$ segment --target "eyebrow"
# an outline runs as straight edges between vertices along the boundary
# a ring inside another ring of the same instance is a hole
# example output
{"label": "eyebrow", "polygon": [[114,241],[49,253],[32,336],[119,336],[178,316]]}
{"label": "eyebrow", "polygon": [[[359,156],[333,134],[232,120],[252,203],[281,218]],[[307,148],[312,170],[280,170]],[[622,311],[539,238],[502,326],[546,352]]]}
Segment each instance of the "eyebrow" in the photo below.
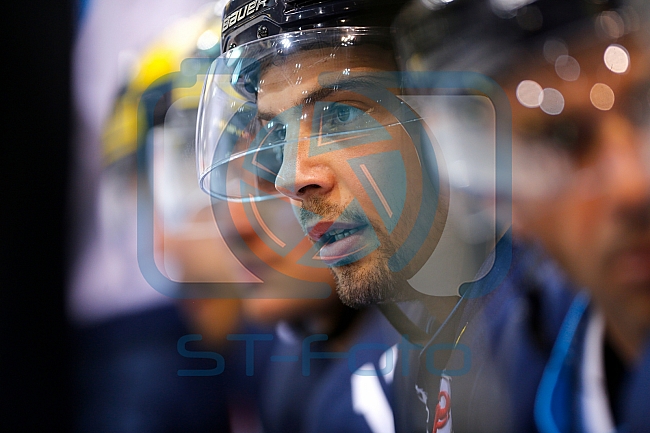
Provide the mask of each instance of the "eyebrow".
{"label": "eyebrow", "polygon": [[[321,88],[315,90],[311,92],[306,96],[299,100],[293,107],[301,105],[308,105],[306,106],[314,105],[318,101],[323,99],[327,97],[331,94],[338,89],[330,88]],[[280,113],[267,112],[263,112],[259,111],[257,115],[258,118],[265,121],[270,121],[277,117]]]}
{"label": "eyebrow", "polygon": [[[345,90],[351,90],[361,88],[369,88],[381,86],[380,81],[367,76],[356,76],[358,77],[346,78],[339,81],[335,81],[325,87],[314,90],[299,100],[292,107],[301,105],[308,106],[312,106],[317,102],[326,98],[336,91]],[[276,118],[281,113],[265,112],[259,111],[257,115],[258,118],[264,121],[270,121]]]}

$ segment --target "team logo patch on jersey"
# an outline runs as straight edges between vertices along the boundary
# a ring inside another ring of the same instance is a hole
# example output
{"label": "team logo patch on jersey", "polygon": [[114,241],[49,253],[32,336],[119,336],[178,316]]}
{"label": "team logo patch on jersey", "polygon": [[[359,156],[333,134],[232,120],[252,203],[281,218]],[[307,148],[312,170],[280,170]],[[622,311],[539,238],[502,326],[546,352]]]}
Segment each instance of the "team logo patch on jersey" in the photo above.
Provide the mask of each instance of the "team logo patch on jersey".
{"label": "team logo patch on jersey", "polygon": [[451,400],[451,388],[450,384],[451,378],[448,376],[443,376],[441,379],[439,394],[434,416],[432,433],[452,433],[453,431],[452,427],[451,408],[452,401]]}

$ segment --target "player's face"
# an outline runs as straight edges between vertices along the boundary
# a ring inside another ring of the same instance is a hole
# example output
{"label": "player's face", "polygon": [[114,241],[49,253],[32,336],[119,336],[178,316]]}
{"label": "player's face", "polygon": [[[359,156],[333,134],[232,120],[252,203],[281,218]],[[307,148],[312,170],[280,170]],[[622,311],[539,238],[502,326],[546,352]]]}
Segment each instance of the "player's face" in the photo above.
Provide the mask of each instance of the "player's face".
{"label": "player's face", "polygon": [[[566,71],[552,65],[534,70],[517,82],[533,80],[543,88],[553,88],[563,95],[564,105],[560,114],[547,115],[539,108],[527,108],[519,101],[527,98],[521,87],[519,94],[512,88],[510,94],[513,111],[515,174],[514,185],[528,185],[526,199],[515,196],[515,217],[522,218],[524,230],[536,234],[576,281],[590,290],[596,303],[604,312],[613,333],[633,332],[628,338],[639,339],[650,331],[650,58],[649,51],[624,43],[625,51],[616,46],[602,46],[574,56],[578,63],[565,62],[563,66],[580,65],[580,75],[572,82],[559,77]],[[546,165],[547,176],[535,177],[525,164],[526,156],[536,155],[530,160],[558,162]],[[545,110],[553,112],[558,110],[552,108],[552,93]]]}
{"label": "player's face", "polygon": [[[283,113],[299,110],[300,138],[286,143],[283,149],[283,161],[275,182],[276,189],[292,200],[301,226],[318,250],[318,255],[334,272],[340,297],[345,303],[355,306],[401,297],[400,292],[404,283],[389,267],[389,260],[400,247],[414,225],[417,209],[411,212],[408,203],[417,202],[418,187],[407,191],[405,179],[395,170],[396,164],[410,177],[418,179],[421,175],[417,152],[408,134],[386,106],[369,97],[366,83],[363,91],[357,91],[346,79],[347,74],[359,80],[359,74],[396,70],[392,57],[378,48],[360,46],[349,49],[357,51],[354,56],[323,56],[319,50],[306,51],[291,56],[281,64],[268,66],[261,75],[258,94],[258,116],[274,122],[282,122]],[[399,220],[393,227],[393,214],[401,214]],[[342,84],[338,86],[322,85],[333,81]],[[369,124],[379,126],[370,129]],[[398,210],[395,203],[401,203]]]}

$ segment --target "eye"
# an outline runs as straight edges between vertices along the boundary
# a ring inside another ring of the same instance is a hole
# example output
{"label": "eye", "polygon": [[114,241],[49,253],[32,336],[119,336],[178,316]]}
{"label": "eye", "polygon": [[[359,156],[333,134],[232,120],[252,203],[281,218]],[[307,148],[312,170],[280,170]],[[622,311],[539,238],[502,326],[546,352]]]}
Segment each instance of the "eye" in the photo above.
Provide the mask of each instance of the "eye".
{"label": "eye", "polygon": [[338,121],[342,122],[346,122],[350,119],[352,115],[351,110],[349,106],[340,106],[336,108],[336,117]]}
{"label": "eye", "polygon": [[620,105],[625,116],[631,121],[633,125],[642,128],[647,127],[650,123],[650,82],[644,82],[638,83],[626,94],[622,95]]}
{"label": "eye", "polygon": [[267,131],[266,137],[264,141],[264,145],[271,145],[283,143],[286,141],[287,133],[287,125],[276,121],[273,121],[268,123],[266,127]]}
{"label": "eye", "polygon": [[284,142],[286,139],[287,132],[286,131],[286,125],[281,125],[283,126],[278,126],[273,132],[273,137],[279,142]]}
{"label": "eye", "polygon": [[333,112],[333,121],[341,123],[346,123],[354,120],[358,118],[363,112],[363,111],[357,108],[347,105],[334,103],[331,108]]}
{"label": "eye", "polygon": [[522,127],[518,128],[519,132],[525,140],[533,143],[542,144],[566,152],[577,160],[586,155],[595,145],[594,129],[589,119],[577,114],[573,114],[550,119],[546,119],[534,121],[529,121]]}
{"label": "eye", "polygon": [[364,129],[364,123],[367,123],[369,117],[365,111],[350,105],[339,103],[325,103],[319,110],[321,111],[320,124],[321,129],[320,134],[344,133],[356,131]]}

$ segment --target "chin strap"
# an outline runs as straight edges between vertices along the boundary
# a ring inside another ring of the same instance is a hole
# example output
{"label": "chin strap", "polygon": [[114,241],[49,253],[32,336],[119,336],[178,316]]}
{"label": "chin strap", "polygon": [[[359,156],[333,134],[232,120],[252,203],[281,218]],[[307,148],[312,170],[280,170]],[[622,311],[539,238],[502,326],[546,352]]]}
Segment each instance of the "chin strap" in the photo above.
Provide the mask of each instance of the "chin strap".
{"label": "chin strap", "polygon": [[[390,303],[382,303],[378,305],[379,308],[382,313],[396,330],[402,335],[406,336],[411,343],[425,346],[433,336],[433,334],[429,334],[414,323],[397,304],[392,302]],[[436,325],[434,331],[438,329]]]}

